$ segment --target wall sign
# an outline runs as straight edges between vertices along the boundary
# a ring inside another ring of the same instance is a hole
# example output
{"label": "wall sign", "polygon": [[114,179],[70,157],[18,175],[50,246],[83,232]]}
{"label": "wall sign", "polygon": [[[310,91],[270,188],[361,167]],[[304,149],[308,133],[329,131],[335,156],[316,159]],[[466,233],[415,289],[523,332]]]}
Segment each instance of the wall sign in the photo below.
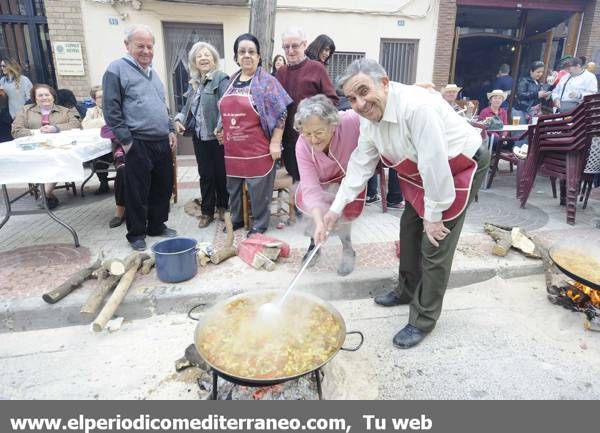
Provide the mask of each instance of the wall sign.
{"label": "wall sign", "polygon": [[70,76],[84,76],[85,72],[84,68],[81,43],[77,42],[53,42],[54,52],[54,56],[56,67],[56,71],[57,75]]}

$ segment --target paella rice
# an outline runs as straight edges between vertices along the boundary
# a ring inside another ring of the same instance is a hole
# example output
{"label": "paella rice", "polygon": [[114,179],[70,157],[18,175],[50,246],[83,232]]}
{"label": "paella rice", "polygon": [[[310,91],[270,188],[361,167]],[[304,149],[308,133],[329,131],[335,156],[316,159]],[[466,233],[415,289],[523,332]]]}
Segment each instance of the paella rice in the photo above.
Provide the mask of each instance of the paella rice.
{"label": "paella rice", "polygon": [[333,313],[324,306],[314,302],[288,302],[282,312],[282,320],[274,325],[261,322],[258,318],[257,312],[260,305],[271,301],[272,296],[265,296],[259,301],[242,298],[226,304],[220,309],[207,316],[197,337],[197,345],[200,352],[212,366],[224,373],[241,378],[270,379],[297,376],[313,370],[326,362],[338,351],[343,339],[343,330],[339,321]]}

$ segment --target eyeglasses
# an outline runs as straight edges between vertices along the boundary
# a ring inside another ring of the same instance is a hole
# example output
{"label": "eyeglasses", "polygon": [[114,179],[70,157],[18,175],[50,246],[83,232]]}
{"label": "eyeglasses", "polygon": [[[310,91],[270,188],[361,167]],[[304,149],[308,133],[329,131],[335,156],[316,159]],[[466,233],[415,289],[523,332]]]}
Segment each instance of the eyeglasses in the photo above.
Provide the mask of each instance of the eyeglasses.
{"label": "eyeglasses", "polygon": [[257,51],[255,50],[246,50],[240,49],[242,50],[238,50],[238,53],[237,51],[238,56],[242,56],[247,54],[248,55],[252,56],[257,55]]}
{"label": "eyeglasses", "polygon": [[296,43],[290,44],[286,44],[282,45],[282,48],[286,51],[290,50],[294,51],[301,47],[303,44],[303,42],[298,44]]}

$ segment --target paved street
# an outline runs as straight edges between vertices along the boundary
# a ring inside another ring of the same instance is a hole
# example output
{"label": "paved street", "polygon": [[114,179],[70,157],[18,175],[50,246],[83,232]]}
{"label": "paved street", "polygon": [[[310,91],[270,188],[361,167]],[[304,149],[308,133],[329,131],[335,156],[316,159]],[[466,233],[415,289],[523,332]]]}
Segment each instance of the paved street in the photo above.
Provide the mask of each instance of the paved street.
{"label": "paved street", "polygon": [[[600,399],[600,363],[592,361],[600,358],[600,334],[583,330],[583,316],[548,303],[542,276],[531,276],[506,280],[495,278],[486,282],[448,290],[444,311],[436,329],[419,347],[404,351],[393,348],[390,343],[395,332],[406,322],[408,309],[404,306],[387,309],[374,306],[371,300],[335,301],[335,305],[345,318],[348,330],[362,330],[366,335],[365,345],[357,352],[342,352],[332,361],[331,369],[344,365],[346,375],[351,377],[338,392],[348,398],[411,399]],[[125,323],[122,329],[113,333],[94,334],[86,325],[58,329],[0,334],[0,398],[139,399],[198,399],[200,394],[195,380],[197,373],[194,368],[176,374],[174,364],[192,341],[195,324],[182,314],[169,314]]]}
{"label": "paved street", "polygon": [[[125,237],[125,226],[110,230],[107,224],[113,213],[114,200],[111,195],[95,196],[96,184],[92,183],[87,188],[85,198],[75,197],[63,189],[58,193],[61,203],[56,213],[79,232],[82,247],[74,249],[69,232],[43,215],[13,216],[0,231],[0,330],[27,330],[87,323],[79,314],[79,310],[96,285],[93,279],[54,306],[41,301],[41,294],[53,289],[74,271],[88,264],[102,251],[106,256],[124,257],[131,251]],[[576,226],[566,225],[565,209],[551,196],[549,180],[539,177],[526,208],[521,210],[515,196],[515,176],[503,167],[492,188],[479,194],[479,201],[471,206],[455,257],[450,285],[454,287],[485,280],[497,275],[505,278],[540,273],[542,269],[541,261],[528,259],[516,252],[510,252],[507,257],[499,258],[489,254],[494,242],[481,230],[484,222],[522,226],[546,244],[573,237],[600,243],[600,231],[596,226],[600,220],[600,189],[594,190],[587,209],[578,208]],[[203,303],[209,305],[214,301],[240,291],[266,287],[280,288],[293,277],[308,244],[303,222],[277,230],[277,223],[287,220],[287,215],[272,218],[268,234],[290,243],[291,256],[279,260],[275,270],[270,272],[254,269],[236,257],[217,266],[213,265],[200,269],[195,278],[177,285],[159,282],[154,271],[150,275],[137,277],[118,313],[129,320],[166,312],[184,312],[192,305]],[[305,274],[298,285],[329,299],[351,299],[364,298],[393,287],[397,269],[394,241],[398,236],[400,212],[395,209],[383,214],[379,202],[367,206],[361,218],[353,223],[353,240],[357,254],[355,271],[345,278],[336,275],[341,253],[339,240],[334,238],[325,246],[318,263]],[[179,201],[172,208],[168,224],[178,230],[180,234],[221,246],[225,239],[221,221],[199,230],[196,220],[183,211],[184,204],[199,195],[197,170],[194,159],[182,156],[179,160]],[[17,207],[36,205],[30,197],[17,202]],[[237,230],[236,243],[245,238],[245,230]],[[150,245],[160,239],[148,238]]]}

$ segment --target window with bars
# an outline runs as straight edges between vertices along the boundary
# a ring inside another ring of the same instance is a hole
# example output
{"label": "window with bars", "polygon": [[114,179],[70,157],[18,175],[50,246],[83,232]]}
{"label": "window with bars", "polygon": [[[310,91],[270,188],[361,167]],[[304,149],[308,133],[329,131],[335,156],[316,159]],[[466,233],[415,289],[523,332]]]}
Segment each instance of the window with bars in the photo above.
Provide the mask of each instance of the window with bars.
{"label": "window with bars", "polygon": [[327,67],[326,67],[330,77],[335,85],[335,81],[345,70],[350,63],[355,60],[361,58],[365,57],[365,52],[335,52],[333,56],[329,60]]}
{"label": "window with bars", "polygon": [[418,40],[382,39],[380,47],[380,64],[383,66],[391,80],[406,84],[414,84],[416,78],[416,74],[418,51]]}

